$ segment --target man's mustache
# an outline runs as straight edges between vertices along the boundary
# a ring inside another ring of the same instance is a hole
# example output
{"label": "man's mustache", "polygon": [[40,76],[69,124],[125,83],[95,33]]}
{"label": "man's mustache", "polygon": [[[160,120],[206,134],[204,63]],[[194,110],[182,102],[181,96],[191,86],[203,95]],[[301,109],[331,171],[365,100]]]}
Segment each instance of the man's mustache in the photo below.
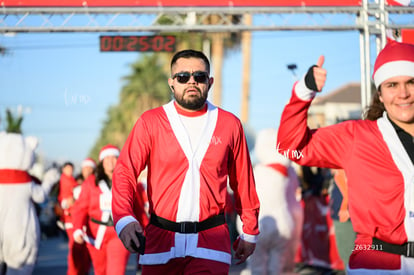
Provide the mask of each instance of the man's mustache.
{"label": "man's mustache", "polygon": [[196,90],[201,94],[201,89],[199,87],[193,86],[191,87],[189,87],[185,89],[185,93],[186,93],[191,90],[191,91]]}

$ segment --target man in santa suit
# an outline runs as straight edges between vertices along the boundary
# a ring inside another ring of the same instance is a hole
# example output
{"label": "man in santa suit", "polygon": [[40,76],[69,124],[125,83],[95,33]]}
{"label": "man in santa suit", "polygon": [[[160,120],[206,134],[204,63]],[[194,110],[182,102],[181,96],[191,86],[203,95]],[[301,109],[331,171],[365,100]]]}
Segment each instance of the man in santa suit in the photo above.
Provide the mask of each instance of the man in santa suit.
{"label": "man in santa suit", "polygon": [[209,60],[201,51],[185,50],[175,54],[171,62],[171,77],[167,80],[175,99],[165,105],[148,111],[139,118],[124,145],[114,172],[112,211],[117,233],[130,252],[136,252],[144,244],[137,239],[142,230],[133,208],[133,192],[136,188],[137,178],[142,170],[148,165],[147,190],[149,202],[150,223],[145,230],[145,254],[141,256],[142,274],[196,274],[206,272],[212,274],[228,274],[232,258],[229,230],[224,218],[224,212],[226,205],[227,181],[234,192],[236,210],[243,220],[243,231],[234,245],[236,258],[240,263],[245,261],[254,251],[258,230],[258,218],[259,206],[248,148],[241,123],[234,115],[213,105],[206,100],[209,90],[213,83],[213,78],[209,76],[210,70]]}
{"label": "man in santa suit", "polygon": [[[70,162],[65,162],[61,168],[61,175],[59,183],[59,188],[58,201],[63,211],[63,215],[61,216],[61,220],[64,225],[65,230],[69,229],[72,230],[73,226],[71,219],[71,208],[74,202],[73,193],[73,189],[76,187],[77,183],[73,175],[73,164]],[[67,234],[70,235],[72,234]]]}
{"label": "man in santa suit", "polygon": [[380,52],[375,62],[373,78],[377,91],[368,110],[364,115],[366,119],[349,121],[330,126],[312,130],[307,127],[307,112],[316,92],[321,91],[326,81],[326,71],[323,67],[324,57],[320,57],[316,66],[312,66],[304,78],[294,84],[292,97],[283,112],[278,134],[277,150],[281,153],[302,165],[340,169],[344,169],[348,180],[349,206],[350,219],[357,234],[354,248],[349,260],[347,274],[414,274],[414,123],[414,45],[395,42],[391,42]]}
{"label": "man in santa suit", "polygon": [[73,165],[71,162],[67,162],[62,165],[61,169],[62,173],[59,183],[59,190],[58,201],[63,211],[63,215],[61,217],[61,221],[63,224],[68,237],[68,262],[67,275],[84,275],[89,273],[90,265],[90,258],[86,246],[83,244],[78,244],[74,242],[73,235],[72,210],[75,202],[74,189],[75,191],[78,184],[73,176]]}

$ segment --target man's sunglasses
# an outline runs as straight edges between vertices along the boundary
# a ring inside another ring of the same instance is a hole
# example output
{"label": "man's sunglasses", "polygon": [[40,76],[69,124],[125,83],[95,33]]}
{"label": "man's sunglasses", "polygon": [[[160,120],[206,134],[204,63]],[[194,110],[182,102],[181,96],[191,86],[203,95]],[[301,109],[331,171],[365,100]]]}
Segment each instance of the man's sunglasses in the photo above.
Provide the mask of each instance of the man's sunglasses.
{"label": "man's sunglasses", "polygon": [[190,79],[192,75],[194,79],[197,83],[205,83],[208,81],[209,77],[208,73],[206,72],[201,71],[197,71],[192,73],[188,72],[181,72],[174,74],[172,78],[177,78],[177,81],[182,84],[184,84],[188,82]]}

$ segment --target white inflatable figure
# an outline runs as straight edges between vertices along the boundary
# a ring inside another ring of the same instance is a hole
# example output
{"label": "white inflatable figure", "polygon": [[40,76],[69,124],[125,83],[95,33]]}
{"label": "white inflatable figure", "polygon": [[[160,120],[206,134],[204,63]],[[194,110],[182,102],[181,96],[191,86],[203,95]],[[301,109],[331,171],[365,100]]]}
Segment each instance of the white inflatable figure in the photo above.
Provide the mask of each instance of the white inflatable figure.
{"label": "white inflatable figure", "polygon": [[40,228],[37,215],[35,210],[34,203],[40,203],[45,200],[52,186],[59,178],[59,173],[56,169],[50,170],[45,174],[41,185],[35,183],[27,172],[31,167],[34,161],[34,151],[37,146],[37,139],[33,137],[24,137],[17,130],[17,133],[0,132],[0,246],[0,275],[9,275],[32,274],[36,260],[40,238]]}
{"label": "white inflatable figure", "polygon": [[[254,172],[256,183],[256,188],[260,202],[259,223],[259,228],[260,232],[256,246],[255,252],[250,256],[247,262],[247,268],[241,274],[266,274],[270,275],[281,274],[293,274],[295,265],[294,260],[297,249],[300,242],[300,238],[303,220],[303,211],[299,201],[296,195],[297,188],[299,187],[299,180],[295,171],[291,164],[290,160],[277,153],[276,147],[277,129],[266,129],[259,132],[256,139],[254,150],[259,163],[255,165]],[[238,220],[238,230],[241,230],[240,218]]]}

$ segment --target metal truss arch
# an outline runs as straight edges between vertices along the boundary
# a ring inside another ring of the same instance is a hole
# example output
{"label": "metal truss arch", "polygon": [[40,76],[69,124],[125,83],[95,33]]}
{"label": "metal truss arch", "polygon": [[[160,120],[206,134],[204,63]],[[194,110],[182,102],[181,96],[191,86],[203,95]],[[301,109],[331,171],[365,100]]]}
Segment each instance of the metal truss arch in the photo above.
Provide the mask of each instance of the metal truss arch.
{"label": "metal truss arch", "polygon": [[[370,63],[370,39],[373,35],[376,40],[377,52],[386,44],[386,32],[401,29],[414,29],[414,6],[385,6],[385,0],[362,0],[362,6],[312,7],[308,6],[290,7],[86,7],[58,7],[14,8],[0,7],[0,33],[14,33],[83,32],[147,32],[151,33],[184,32],[236,32],[269,31],[348,31],[352,30],[359,31],[360,35],[361,77],[361,104],[363,109],[369,104],[371,96]],[[216,21],[207,20],[212,14],[216,17]],[[161,18],[168,19],[168,24],[162,24]],[[252,24],[245,18],[253,18]],[[241,20],[232,20],[235,16]]]}
{"label": "metal truss arch", "polygon": [[[387,7],[381,10],[379,4],[370,4],[366,8],[362,7],[131,7],[112,7],[104,8],[90,7],[68,8],[63,7],[49,8],[0,8],[0,33],[13,32],[154,32],[158,33],[165,32],[195,31],[202,32],[270,31],[283,30],[289,31],[304,30],[325,30],[329,31],[354,30],[364,30],[365,24],[378,25],[378,19],[362,22],[358,17],[365,12],[370,17],[380,18],[382,14],[387,14],[388,18],[393,15],[398,15],[414,13],[414,7]],[[411,22],[404,22],[396,21],[395,23],[381,22],[384,27],[393,29],[406,28],[414,28],[414,17]],[[219,19],[214,23],[206,23],[204,19],[214,14]],[[249,15],[254,19],[253,24],[246,24],[243,19],[243,15]],[[162,17],[168,18],[171,24],[165,25],[160,24],[158,19]],[[234,23],[230,18],[237,15],[241,16],[242,20]]]}

